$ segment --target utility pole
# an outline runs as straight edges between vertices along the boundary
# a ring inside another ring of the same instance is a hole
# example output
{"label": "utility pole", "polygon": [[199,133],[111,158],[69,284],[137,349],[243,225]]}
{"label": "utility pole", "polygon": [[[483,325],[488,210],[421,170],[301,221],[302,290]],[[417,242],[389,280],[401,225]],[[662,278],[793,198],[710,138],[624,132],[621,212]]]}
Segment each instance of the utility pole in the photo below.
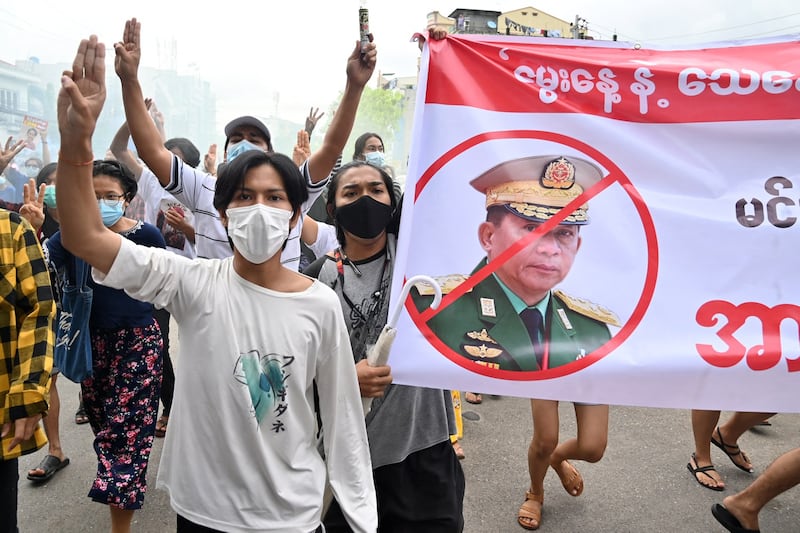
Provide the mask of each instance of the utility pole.
{"label": "utility pole", "polygon": [[582,39],[585,33],[588,28],[588,22],[576,14],[575,18],[575,22],[571,26],[571,31],[573,39]]}

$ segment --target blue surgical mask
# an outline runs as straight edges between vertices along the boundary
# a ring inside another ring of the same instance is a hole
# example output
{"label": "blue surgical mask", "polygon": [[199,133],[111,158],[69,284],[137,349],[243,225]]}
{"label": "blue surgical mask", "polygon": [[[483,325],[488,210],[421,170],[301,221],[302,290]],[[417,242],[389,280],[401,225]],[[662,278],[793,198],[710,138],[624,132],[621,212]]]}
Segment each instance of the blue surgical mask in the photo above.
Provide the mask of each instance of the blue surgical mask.
{"label": "blue surgical mask", "polygon": [[257,146],[250,142],[246,140],[242,140],[229,146],[227,152],[227,162],[230,162],[243,153],[252,150],[259,150],[263,151],[263,148]]}
{"label": "blue surgical mask", "polygon": [[39,167],[35,166],[31,166],[25,165],[22,170],[26,177],[31,178],[36,178],[38,175],[41,169]]}
{"label": "blue surgical mask", "polygon": [[56,208],[56,192],[55,185],[46,185],[44,196],[43,199],[44,204],[49,208]]}
{"label": "blue surgical mask", "polygon": [[369,152],[364,154],[365,160],[368,163],[381,168],[385,165],[385,158],[384,153],[379,151]]}
{"label": "blue surgical mask", "polygon": [[109,205],[104,201],[98,201],[98,202],[103,223],[106,227],[111,227],[122,218],[124,211],[124,203],[122,199],[111,205]]}

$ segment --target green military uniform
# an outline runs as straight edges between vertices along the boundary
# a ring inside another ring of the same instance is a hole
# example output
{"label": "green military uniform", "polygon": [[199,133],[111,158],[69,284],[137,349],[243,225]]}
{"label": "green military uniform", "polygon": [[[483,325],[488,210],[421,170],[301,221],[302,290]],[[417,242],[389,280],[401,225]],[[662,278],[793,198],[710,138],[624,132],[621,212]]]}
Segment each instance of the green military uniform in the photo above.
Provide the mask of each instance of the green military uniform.
{"label": "green military uniform", "polygon": [[[535,318],[526,325],[520,314],[529,315],[525,308],[529,306],[494,275],[489,275],[470,291],[464,294],[430,319],[428,325],[438,339],[457,354],[479,364],[504,370],[532,371],[559,367],[591,353],[612,338],[607,324],[620,325],[614,313],[598,305],[551,289],[535,307]],[[545,223],[603,177],[601,169],[591,162],[582,158],[553,155],[525,157],[503,162],[481,174],[469,183],[486,197],[486,209],[501,209],[509,215],[535,223]],[[426,310],[432,301],[433,287],[419,283],[410,293],[418,311]],[[587,203],[562,217],[558,225],[577,226],[589,224]],[[465,276],[449,277],[438,280],[443,293],[449,292],[465,280]],[[488,264],[485,258],[472,274]],[[503,250],[492,250],[496,256]]]}
{"label": "green military uniform", "polygon": [[[490,275],[432,318],[428,324],[434,334],[455,353],[478,364],[503,370],[526,371],[540,370],[534,353],[532,340],[523,322],[494,276]],[[559,291],[552,291],[544,322],[543,345],[547,354],[547,368],[554,368],[569,363],[589,354],[607,342],[611,337],[607,324],[620,325],[613,312],[584,300],[571,297]],[[433,297],[431,287],[419,284],[410,291],[418,311],[428,309]],[[453,277],[436,280],[445,287],[442,292],[448,292],[466,278],[461,276],[454,284]],[[484,259],[473,273],[487,265]]]}

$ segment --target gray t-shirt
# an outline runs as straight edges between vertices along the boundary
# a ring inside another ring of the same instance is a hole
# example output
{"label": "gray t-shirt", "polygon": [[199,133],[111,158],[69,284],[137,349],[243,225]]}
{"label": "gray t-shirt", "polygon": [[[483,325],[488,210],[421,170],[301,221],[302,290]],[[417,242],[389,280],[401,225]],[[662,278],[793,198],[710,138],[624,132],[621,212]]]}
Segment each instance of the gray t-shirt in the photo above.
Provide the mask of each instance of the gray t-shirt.
{"label": "gray t-shirt", "polygon": [[[387,388],[383,397],[374,399],[371,410],[366,418],[367,430],[373,468],[401,462],[411,454],[449,440],[449,435],[455,433],[455,421],[450,391],[393,384]],[[365,357],[368,347],[374,344],[387,321],[389,307],[388,303],[394,257],[395,239],[390,233],[386,250],[374,257],[352,263],[345,258],[342,262],[342,276],[338,271],[336,259],[326,256],[319,272],[318,279],[332,287],[340,299],[356,363]],[[394,354],[395,358],[403,354]]]}

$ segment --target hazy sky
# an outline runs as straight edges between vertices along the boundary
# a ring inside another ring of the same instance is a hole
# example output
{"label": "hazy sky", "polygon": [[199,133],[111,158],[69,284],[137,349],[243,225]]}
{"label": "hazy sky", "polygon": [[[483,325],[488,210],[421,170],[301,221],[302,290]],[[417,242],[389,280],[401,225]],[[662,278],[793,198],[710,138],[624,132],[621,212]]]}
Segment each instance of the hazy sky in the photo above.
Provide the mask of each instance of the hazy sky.
{"label": "hazy sky", "polygon": [[[310,0],[213,3],[214,9],[205,8],[203,2],[139,0],[135,3],[89,0],[39,0],[35,2],[6,2],[0,9],[0,59],[9,63],[35,55],[44,63],[71,61],[79,40],[95,32],[109,48],[109,84],[119,83],[113,71],[111,43],[120,39],[126,18],[136,16],[142,23],[143,65],[170,67],[171,41],[176,43],[175,65],[181,73],[194,72],[211,83],[217,99],[219,125],[239,114],[274,115],[301,122],[311,105],[327,109],[345,83],[344,66],[358,36],[357,12],[360,0]],[[459,7],[505,11],[530,6],[570,22],[577,14],[588,22],[589,34],[607,40],[615,31],[620,39],[663,46],[800,33],[800,7],[795,0],[676,0],[672,2],[615,0],[538,0],[533,2],[474,0],[464,3],[433,0],[367,1],[371,27],[379,52],[378,70],[400,76],[415,75],[420,51],[410,40],[413,33],[424,30],[428,13],[436,10],[446,16]]]}

